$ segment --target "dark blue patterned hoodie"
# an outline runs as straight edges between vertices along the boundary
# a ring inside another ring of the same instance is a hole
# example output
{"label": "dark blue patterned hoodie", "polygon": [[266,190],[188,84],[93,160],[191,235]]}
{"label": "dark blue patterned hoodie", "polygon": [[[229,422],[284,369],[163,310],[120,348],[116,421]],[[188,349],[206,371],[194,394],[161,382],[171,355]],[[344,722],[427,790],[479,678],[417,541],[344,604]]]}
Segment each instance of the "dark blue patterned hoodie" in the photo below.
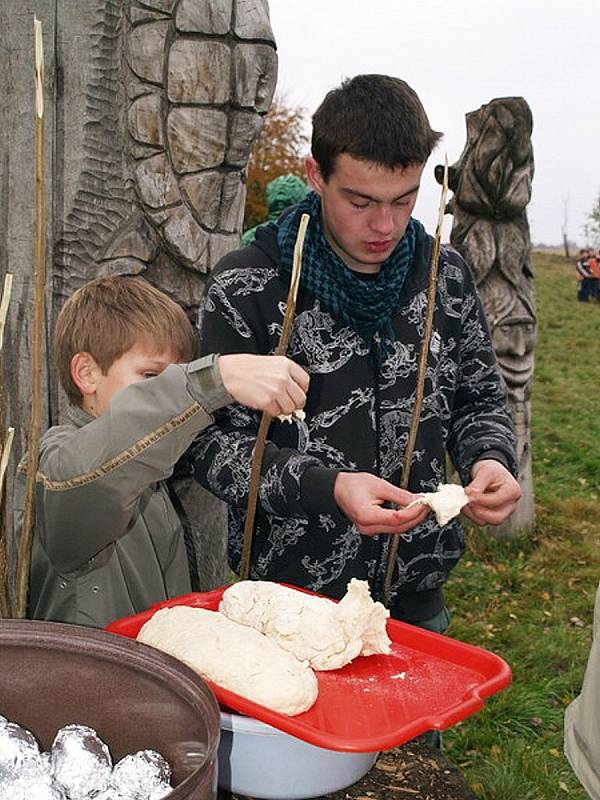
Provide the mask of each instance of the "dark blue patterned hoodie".
{"label": "dark blue patterned hoodie", "polygon": [[[418,360],[426,307],[431,237],[419,244],[392,322],[395,337],[366,344],[355,331],[323,310],[313,295],[301,289],[288,354],[311,375],[305,421],[272,422],[266,447],[252,554],[251,578],[286,582],[334,597],[342,596],[351,577],[369,580],[374,598],[381,598],[389,535],[362,536],[334,504],[333,487],[338,471],[368,471],[398,485],[414,401]],[[515,441],[503,383],[471,273],[458,253],[444,246],[441,253],[439,279],[421,419],[414,454],[409,489],[414,492],[433,491],[446,480],[448,455],[466,485],[475,460],[497,458],[516,476]],[[228,254],[216,267],[208,285],[200,316],[201,352],[273,354],[280,336],[288,286],[280,274],[275,228],[271,225],[260,228],[253,246]],[[229,559],[234,571],[239,567],[251,460],[260,414],[235,404],[216,413],[216,423],[201,433],[191,449],[195,478],[229,504]],[[431,514],[424,523],[401,535],[390,606],[392,617],[415,622],[434,617],[444,606],[442,586],[464,550],[464,535],[458,519],[441,528]]]}

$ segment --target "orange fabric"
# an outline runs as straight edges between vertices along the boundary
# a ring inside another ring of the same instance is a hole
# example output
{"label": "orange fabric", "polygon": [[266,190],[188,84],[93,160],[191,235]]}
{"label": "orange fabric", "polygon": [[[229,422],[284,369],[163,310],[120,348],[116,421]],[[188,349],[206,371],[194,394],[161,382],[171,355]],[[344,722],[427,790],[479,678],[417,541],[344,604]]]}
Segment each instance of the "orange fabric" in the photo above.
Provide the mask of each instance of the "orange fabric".
{"label": "orange fabric", "polygon": [[595,257],[593,257],[588,260],[588,266],[593,278],[600,278],[600,261]]}

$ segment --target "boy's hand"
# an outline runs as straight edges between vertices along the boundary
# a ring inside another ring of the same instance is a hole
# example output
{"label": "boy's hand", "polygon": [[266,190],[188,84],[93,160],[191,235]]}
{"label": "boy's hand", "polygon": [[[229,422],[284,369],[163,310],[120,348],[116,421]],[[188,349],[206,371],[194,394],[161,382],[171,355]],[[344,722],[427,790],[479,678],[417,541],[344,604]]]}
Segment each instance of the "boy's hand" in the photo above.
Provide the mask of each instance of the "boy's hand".
{"label": "boy's hand", "polygon": [[[339,508],[355,526],[361,534],[369,536],[384,533],[401,533],[406,532],[425,520],[430,511],[428,507],[418,503],[410,508],[403,508],[419,496],[397,487],[387,481],[369,473],[352,473],[340,472],[336,478],[334,486],[334,497]],[[385,502],[390,502],[402,507],[396,510],[382,507]]]}
{"label": "boy's hand", "polygon": [[498,525],[505,521],[515,509],[521,494],[520,486],[510,473],[500,462],[489,459],[484,459],[474,464],[471,471],[472,479],[471,483],[464,488],[470,499],[469,503],[462,509],[462,513],[478,525]]}
{"label": "boy's hand", "polygon": [[306,394],[309,383],[309,376],[302,368],[286,357],[282,356],[264,356],[248,354],[219,355],[218,363],[224,386],[237,402],[248,407],[266,411],[274,417],[283,414],[291,414],[294,410],[303,408],[306,402]]}

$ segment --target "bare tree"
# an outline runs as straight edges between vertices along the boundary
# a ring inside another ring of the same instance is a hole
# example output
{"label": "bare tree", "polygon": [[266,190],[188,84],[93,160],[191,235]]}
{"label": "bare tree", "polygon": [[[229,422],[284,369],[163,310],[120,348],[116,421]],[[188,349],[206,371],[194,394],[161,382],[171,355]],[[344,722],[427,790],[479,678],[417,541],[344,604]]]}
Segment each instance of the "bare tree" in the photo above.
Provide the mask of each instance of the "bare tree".
{"label": "bare tree", "polygon": [[587,216],[588,221],[584,226],[584,232],[587,242],[595,247],[600,246],[600,192],[599,192],[594,203],[594,205]]}
{"label": "bare tree", "polygon": [[568,219],[569,195],[563,198],[563,217],[562,234],[565,257],[569,258],[570,254],[569,253],[568,230]]}

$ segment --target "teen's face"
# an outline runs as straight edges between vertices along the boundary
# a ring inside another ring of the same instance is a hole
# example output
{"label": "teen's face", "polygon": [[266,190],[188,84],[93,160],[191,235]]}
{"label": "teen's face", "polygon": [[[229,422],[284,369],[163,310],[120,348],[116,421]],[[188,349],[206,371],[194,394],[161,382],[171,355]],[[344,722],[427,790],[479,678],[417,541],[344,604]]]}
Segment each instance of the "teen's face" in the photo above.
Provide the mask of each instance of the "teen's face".
{"label": "teen's face", "polygon": [[382,264],[389,256],[404,234],[416,201],[424,164],[412,165],[405,168],[390,169],[370,161],[360,160],[344,153],[337,157],[334,170],[328,181],[324,180],[315,159],[307,158],[306,167],[307,175],[312,188],[321,196],[324,233],[331,246],[349,268],[362,272],[377,272]]}
{"label": "teen's face", "polygon": [[136,345],[125,353],[112,364],[104,376],[98,368],[96,376],[96,388],[92,412],[94,416],[101,416],[108,408],[113,397],[117,392],[134,383],[159,375],[168,366],[178,360],[172,351],[157,352],[147,347]]}

